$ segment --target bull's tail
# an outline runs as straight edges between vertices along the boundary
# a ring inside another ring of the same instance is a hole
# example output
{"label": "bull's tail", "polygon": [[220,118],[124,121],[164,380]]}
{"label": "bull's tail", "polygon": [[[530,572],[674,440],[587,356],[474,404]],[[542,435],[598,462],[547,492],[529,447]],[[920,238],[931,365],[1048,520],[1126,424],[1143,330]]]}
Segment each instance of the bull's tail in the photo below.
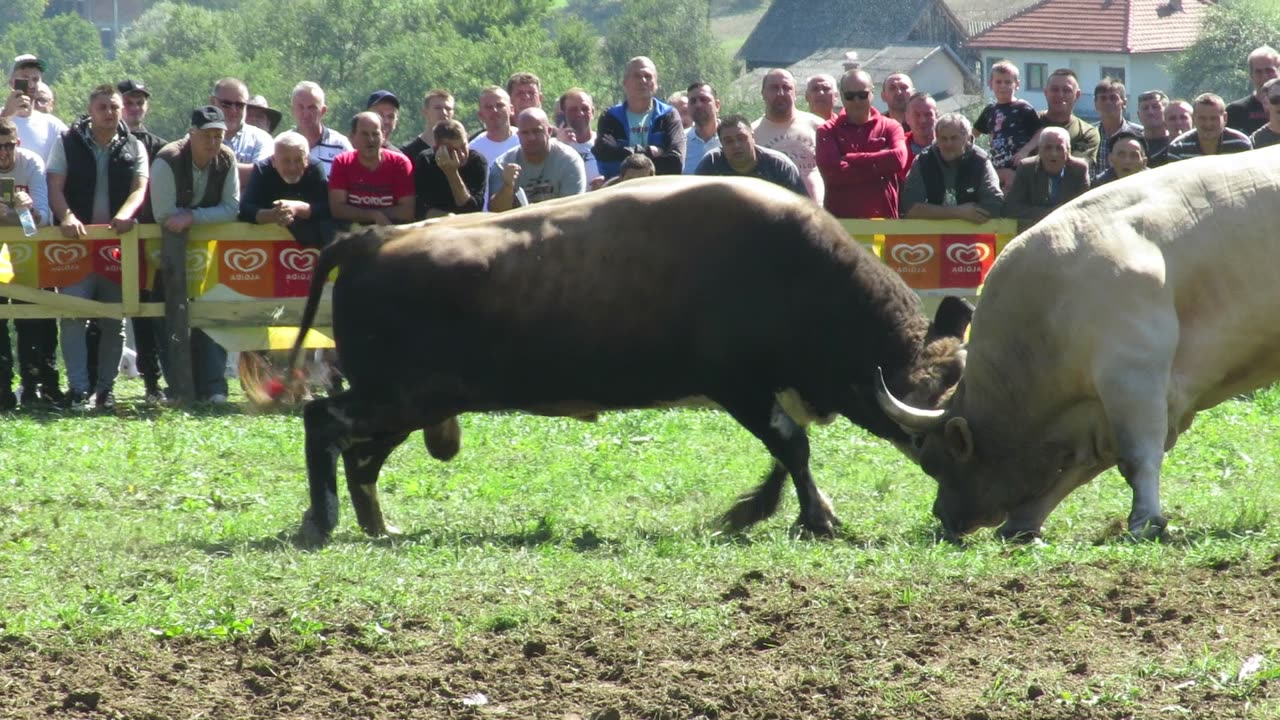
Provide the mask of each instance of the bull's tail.
{"label": "bull's tail", "polygon": [[267,382],[266,394],[274,401],[286,394],[287,390],[299,397],[306,388],[297,387],[306,381],[300,367],[304,341],[314,322],[323,291],[329,276],[333,271],[354,258],[367,256],[377,252],[387,235],[373,227],[360,232],[341,234],[321,251],[315,267],[297,336],[289,355],[285,381],[274,379]]}

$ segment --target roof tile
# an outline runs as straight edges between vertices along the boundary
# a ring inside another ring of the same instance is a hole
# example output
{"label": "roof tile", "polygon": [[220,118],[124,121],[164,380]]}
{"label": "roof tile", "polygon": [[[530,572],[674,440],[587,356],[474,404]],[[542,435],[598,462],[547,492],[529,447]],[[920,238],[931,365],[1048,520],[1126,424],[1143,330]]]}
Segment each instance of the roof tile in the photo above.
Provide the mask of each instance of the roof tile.
{"label": "roof tile", "polygon": [[971,49],[1029,49],[1124,53],[1166,52],[1184,49],[1194,43],[1210,0],[1042,0],[1036,4],[974,36],[966,45]]}

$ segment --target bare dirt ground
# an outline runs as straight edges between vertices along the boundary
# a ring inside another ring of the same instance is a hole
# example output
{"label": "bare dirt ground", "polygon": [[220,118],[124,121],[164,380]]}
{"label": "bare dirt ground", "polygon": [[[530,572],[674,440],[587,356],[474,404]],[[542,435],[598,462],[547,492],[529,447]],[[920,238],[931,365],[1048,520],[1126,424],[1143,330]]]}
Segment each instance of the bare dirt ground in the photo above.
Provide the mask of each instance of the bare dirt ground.
{"label": "bare dirt ground", "polygon": [[[1280,712],[1280,678],[1241,680],[1233,676],[1242,659],[1255,653],[1280,656],[1280,557],[1278,552],[1267,564],[1212,566],[1158,577],[1085,565],[1063,573],[1000,581],[946,582],[923,579],[919,596],[851,580],[844,586],[777,569],[748,573],[719,596],[732,610],[727,628],[664,627],[659,619],[566,616],[548,625],[473,636],[453,646],[410,621],[389,629],[404,651],[363,645],[358,628],[338,629],[314,649],[293,650],[270,629],[234,642],[167,641],[144,638],[107,639],[63,652],[0,636],[0,718],[422,718],[451,717],[620,719],[625,718],[1017,718],[1276,717]],[[643,599],[637,599],[634,618],[646,618]]]}

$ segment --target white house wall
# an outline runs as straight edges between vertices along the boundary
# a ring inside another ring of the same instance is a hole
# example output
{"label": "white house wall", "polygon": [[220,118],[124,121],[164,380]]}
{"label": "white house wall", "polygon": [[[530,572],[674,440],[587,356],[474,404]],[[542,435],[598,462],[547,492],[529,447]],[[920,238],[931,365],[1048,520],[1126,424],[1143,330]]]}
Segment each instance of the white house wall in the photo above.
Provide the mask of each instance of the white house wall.
{"label": "white house wall", "polygon": [[[1134,54],[1042,51],[1018,49],[982,51],[984,94],[989,102],[994,99],[986,83],[988,78],[986,69],[995,61],[1005,59],[1015,63],[1020,71],[1022,88],[1017,95],[1032,104],[1037,110],[1046,110],[1044,91],[1028,89],[1027,63],[1042,63],[1046,65],[1046,76],[1057,68],[1067,67],[1075,71],[1081,82],[1082,96],[1076,113],[1083,116],[1094,116],[1091,97],[1093,88],[1102,77],[1102,67],[1116,67],[1125,69],[1125,83],[1131,97],[1150,89],[1161,89],[1168,92],[1172,84],[1171,78],[1163,66],[1170,61],[1173,53]],[[1136,103],[1131,103],[1128,114],[1132,118],[1136,113]]]}

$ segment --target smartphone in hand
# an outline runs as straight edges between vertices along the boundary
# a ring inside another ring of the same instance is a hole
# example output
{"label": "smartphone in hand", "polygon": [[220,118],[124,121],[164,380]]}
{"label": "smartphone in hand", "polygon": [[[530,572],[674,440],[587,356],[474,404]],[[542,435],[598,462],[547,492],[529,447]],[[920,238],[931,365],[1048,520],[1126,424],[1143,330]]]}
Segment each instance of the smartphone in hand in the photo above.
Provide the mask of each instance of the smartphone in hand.
{"label": "smartphone in hand", "polygon": [[14,85],[14,89],[29,96],[31,95],[29,80],[25,78],[16,78],[13,83]]}
{"label": "smartphone in hand", "polygon": [[0,178],[0,202],[12,207],[14,201],[15,187],[15,179],[11,177]]}

